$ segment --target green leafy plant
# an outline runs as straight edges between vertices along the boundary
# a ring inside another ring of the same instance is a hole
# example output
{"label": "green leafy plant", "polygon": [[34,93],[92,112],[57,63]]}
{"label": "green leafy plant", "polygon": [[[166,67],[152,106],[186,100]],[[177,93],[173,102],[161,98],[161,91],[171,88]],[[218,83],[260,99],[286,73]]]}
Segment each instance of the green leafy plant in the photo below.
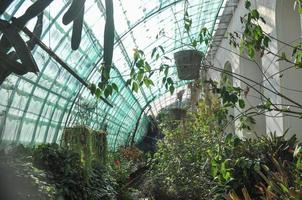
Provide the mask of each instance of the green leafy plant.
{"label": "green leafy plant", "polygon": [[142,177],[133,176],[137,173],[146,165],[146,161],[144,155],[140,150],[135,147],[122,147],[116,152],[110,152],[108,161],[110,173],[112,177],[115,181],[115,189],[117,193],[117,200],[123,200],[132,199],[132,194],[135,189],[133,183],[137,181],[136,179]]}
{"label": "green leafy plant", "polygon": [[79,198],[85,199],[87,194],[84,189],[85,185],[84,171],[82,167],[79,155],[70,151],[64,150],[66,149],[62,149],[57,145],[40,145],[33,153],[33,163],[37,168],[45,170],[51,178],[51,180],[57,184],[58,188],[58,195],[64,198],[75,199],[81,199]]}
{"label": "green leafy plant", "polygon": [[24,200],[29,198],[34,200],[38,200],[55,199],[56,192],[56,188],[55,184],[51,183],[47,177],[46,172],[35,167],[32,162],[32,149],[21,145],[13,145],[2,150],[0,154],[0,167],[1,171],[0,176],[1,183],[0,194],[0,199],[17,199]]}
{"label": "green leafy plant", "polygon": [[[223,128],[220,121],[226,120],[228,103],[221,104],[219,98],[212,96],[211,101],[211,105],[208,105],[202,100],[196,113],[191,113],[186,121],[180,122],[174,121],[166,114],[160,114],[160,128],[164,135],[163,140],[158,142],[158,147],[154,157],[154,162],[151,175],[148,179],[148,184],[153,191],[158,191],[160,195],[150,192],[149,195],[159,198],[159,196],[169,199],[181,199],[185,198],[196,199],[210,198],[215,199],[265,199],[268,194],[279,196],[281,199],[287,197],[294,198],[299,192],[299,188],[301,185],[301,179],[299,170],[301,169],[300,146],[297,142],[295,136],[288,137],[286,132],[281,137],[273,133],[266,136],[258,136],[254,139],[242,140],[234,134],[223,135]],[[232,105],[239,104],[239,97],[235,102],[230,101]]]}
{"label": "green leafy plant", "polygon": [[184,23],[184,27],[185,31],[187,34],[190,41],[190,43],[184,46],[187,46],[196,50],[199,50],[203,44],[207,46],[211,41],[211,35],[206,27],[201,28],[199,32],[196,36],[192,36],[191,30],[192,26],[192,20],[188,12],[188,7],[189,3],[188,0],[185,1],[184,15],[183,19]]}
{"label": "green leafy plant", "polygon": [[[261,199],[261,198],[268,199],[295,199],[299,193],[299,189],[301,186],[301,179],[300,172],[301,168],[300,147],[294,135],[290,139],[286,139],[286,133],[281,136],[277,136],[274,134],[267,136],[258,137],[258,139],[242,141],[237,137],[229,134],[225,139],[222,151],[213,158],[211,162],[211,169],[213,177],[221,183],[224,193],[229,193],[230,199],[237,199],[236,195],[241,199],[249,199],[246,197]],[[226,162],[225,166],[222,165]],[[227,173],[227,179],[225,178]]]}
{"label": "green leafy plant", "polygon": [[148,88],[154,85],[153,81],[151,80],[151,76],[152,76],[154,72],[151,71],[151,67],[147,61],[145,55],[143,51],[136,49],[134,49],[134,53],[133,57],[134,59],[133,63],[131,67],[130,77],[127,81],[126,84],[130,86],[132,91],[137,92],[142,85],[144,85]]}
{"label": "green leafy plant", "polygon": [[[281,62],[280,64],[282,65],[286,63],[293,65],[288,70],[295,67],[300,69],[301,65],[302,53],[301,42],[297,40],[294,44],[283,41],[266,32],[263,28],[267,21],[262,17],[260,12],[255,8],[253,6],[250,0],[245,0],[245,7],[248,13],[239,18],[243,26],[243,33],[235,32],[229,33],[229,44],[238,50],[239,50],[239,56],[245,59],[255,62],[256,55],[262,57],[266,54],[268,55],[270,54],[277,58],[275,62]],[[259,91],[251,85],[247,84],[252,89],[256,92],[260,94],[263,98],[262,105],[257,106],[257,109],[262,109],[264,113],[264,111],[272,111],[272,110],[284,113],[289,113],[294,116],[298,118],[301,116],[301,104],[293,99],[283,94],[276,89],[266,75],[267,74],[263,74],[266,80],[270,86],[270,88],[262,85],[263,89],[273,93],[277,96],[279,96],[291,103],[287,106],[295,105],[295,109],[286,109],[287,104],[282,106],[285,108],[281,108],[274,103],[260,91]],[[270,46],[272,41],[275,41],[284,45],[292,52],[291,55],[289,55],[281,50],[277,52],[273,51]],[[298,7],[299,13],[301,10],[301,1],[297,0],[295,6]],[[246,83],[245,79],[249,81],[248,77],[241,77],[233,76]],[[255,112],[250,112],[250,115],[256,115]],[[280,73],[280,77],[282,77],[282,70]],[[242,114],[247,117],[246,113]],[[246,54],[248,58],[245,57]],[[254,83],[261,85],[259,83]],[[263,112],[257,113],[259,114]]]}
{"label": "green leafy plant", "polygon": [[208,108],[204,101],[201,101],[196,112],[187,115],[188,120],[180,122],[175,120],[173,129],[169,129],[170,125],[162,129],[164,136],[163,140],[158,142],[158,146],[157,151],[154,156],[153,174],[151,173],[153,177],[158,177],[153,181],[160,184],[162,193],[171,198],[178,199],[204,199],[211,198],[213,194],[211,191],[215,185],[215,181],[209,176],[209,149],[216,149],[219,145],[221,131],[219,127],[215,125],[217,118],[216,113],[220,106],[219,100],[217,98],[212,100],[212,109],[208,109]]}
{"label": "green leafy plant", "polygon": [[116,193],[114,189],[113,180],[104,166],[97,162],[93,162],[91,167],[91,171],[89,174],[85,173],[84,167],[80,159],[79,154],[73,152],[73,151],[62,148],[57,145],[45,144],[47,145],[41,145],[36,148],[33,153],[33,162],[36,167],[45,171],[49,179],[52,183],[56,184],[57,192],[56,194],[57,198],[72,199],[90,199],[94,200],[101,199],[111,200],[115,199]]}

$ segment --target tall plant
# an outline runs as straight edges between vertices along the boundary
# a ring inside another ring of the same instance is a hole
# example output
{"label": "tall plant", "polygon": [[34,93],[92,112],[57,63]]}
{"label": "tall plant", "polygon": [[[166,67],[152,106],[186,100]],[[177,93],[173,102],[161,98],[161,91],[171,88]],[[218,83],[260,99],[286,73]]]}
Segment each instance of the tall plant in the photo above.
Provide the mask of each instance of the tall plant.
{"label": "tall plant", "polygon": [[[222,133],[221,127],[217,125],[217,120],[224,116],[218,114],[220,111],[220,101],[216,98],[212,98],[211,110],[204,101],[200,102],[197,108],[197,112],[191,113],[189,114],[188,119],[182,122],[175,122],[173,129],[170,129],[171,126],[166,126],[162,129],[164,136],[163,140],[158,142],[158,148],[155,157],[154,171],[155,175],[162,184],[167,194],[168,194],[176,199],[206,199],[212,198],[211,190],[216,182],[212,180],[208,172],[209,168],[209,154],[210,150],[217,149],[218,151],[221,143]],[[170,124],[169,120],[166,124]]]}

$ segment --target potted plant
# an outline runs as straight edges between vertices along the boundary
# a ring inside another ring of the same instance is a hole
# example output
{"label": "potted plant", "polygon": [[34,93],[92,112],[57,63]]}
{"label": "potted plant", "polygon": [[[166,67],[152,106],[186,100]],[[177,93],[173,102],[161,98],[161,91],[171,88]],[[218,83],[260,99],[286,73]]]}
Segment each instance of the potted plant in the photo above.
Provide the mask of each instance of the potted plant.
{"label": "potted plant", "polygon": [[202,28],[198,34],[197,36],[191,36],[190,31],[192,23],[192,21],[189,17],[187,10],[186,8],[185,10],[184,21],[184,25],[185,31],[187,34],[190,42],[187,46],[191,49],[182,50],[175,53],[174,54],[175,64],[177,68],[177,71],[179,79],[184,80],[195,80],[199,79],[200,74],[199,71],[201,67],[201,63],[204,57],[204,53],[198,50],[200,49],[200,48],[203,44],[208,45],[210,39],[210,35],[208,32],[207,28]]}
{"label": "potted plant", "polygon": [[175,64],[177,68],[178,78],[182,80],[191,80],[198,79],[199,77],[199,70],[201,65],[202,55],[200,51],[189,49],[191,50],[182,50],[175,53],[174,54]]}
{"label": "potted plant", "polygon": [[181,120],[185,118],[186,116],[186,110],[182,108],[172,108],[170,109],[171,115],[172,115],[174,120]]}
{"label": "potted plant", "polygon": [[187,110],[182,107],[182,98],[185,91],[183,90],[182,90],[176,94],[177,96],[177,107],[173,108],[170,108],[170,112],[171,116],[174,120],[181,120],[185,118],[186,116]]}
{"label": "potted plant", "polygon": [[81,158],[81,160],[84,164],[86,171],[90,170],[93,162],[105,163],[106,159],[107,147],[107,137],[106,130],[102,130],[99,126],[97,130],[95,130],[90,128],[90,122],[97,107],[97,102],[92,101],[92,102],[85,99],[81,99],[78,103],[75,109],[76,113],[76,117],[73,126],[64,128],[61,139],[61,146],[73,151],[79,154]]}

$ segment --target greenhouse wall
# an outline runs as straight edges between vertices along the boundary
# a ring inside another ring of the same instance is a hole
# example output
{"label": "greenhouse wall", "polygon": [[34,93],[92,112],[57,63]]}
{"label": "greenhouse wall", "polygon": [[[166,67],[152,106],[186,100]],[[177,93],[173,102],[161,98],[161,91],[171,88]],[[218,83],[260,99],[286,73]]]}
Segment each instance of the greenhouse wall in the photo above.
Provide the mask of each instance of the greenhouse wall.
{"label": "greenhouse wall", "polygon": [[[282,62],[274,62],[278,59],[270,54],[265,54],[261,59],[258,55],[257,65],[255,62],[249,62],[239,57],[239,50],[233,48],[237,55],[225,49],[232,49],[227,38],[222,40],[221,47],[217,51],[213,59],[214,65],[219,66],[222,70],[227,62],[231,63],[233,73],[245,76],[257,82],[262,83],[263,86],[254,84],[259,89],[264,86],[272,90],[276,89],[280,93],[302,104],[302,98],[300,90],[302,70],[289,70],[285,72],[281,76],[275,75],[289,65]],[[293,10],[295,0],[280,0],[276,1],[264,0],[252,1],[252,5],[256,5],[259,12],[269,22],[263,25],[264,31],[282,41],[292,42],[301,38],[301,20],[299,14]],[[298,138],[302,140],[302,125],[299,119],[284,115],[276,111],[266,112],[266,116],[260,116],[256,118],[256,123],[251,131],[237,131],[237,134],[243,137],[249,137],[255,131],[259,134],[267,132],[275,132],[280,135],[288,129],[293,133],[297,134]],[[232,31],[242,32],[242,25],[239,18],[248,12],[245,8],[245,1],[239,1],[237,8],[234,10],[232,19],[228,27],[227,32],[234,32]],[[250,88],[249,93],[245,99],[248,107],[257,105],[261,99],[260,95],[255,93]],[[261,91],[265,91],[265,95],[269,97],[271,101],[282,106],[284,104],[290,104],[285,99],[265,90]],[[270,46],[273,52],[284,52],[290,54],[285,45],[277,42],[276,40],[272,40]],[[247,89],[247,86],[239,80],[234,80],[234,85]],[[220,73],[211,71],[212,78],[216,80],[220,80]],[[285,109],[295,110],[294,105],[282,107]],[[259,74],[259,65],[263,72]],[[270,84],[265,78],[269,77]],[[242,111],[234,111],[238,113]]]}
{"label": "greenhouse wall", "polygon": [[[53,1],[45,10],[43,14],[43,27],[41,41],[49,50],[54,52],[71,70],[81,78],[81,82],[67,71],[61,64],[42,48],[37,45],[32,52],[40,71],[38,74],[29,73],[23,76],[10,75],[0,87],[1,102],[0,107],[0,128],[1,140],[3,144],[18,143],[33,145],[41,143],[50,143],[59,142],[63,129],[75,125],[79,122],[78,109],[84,101],[92,102],[96,99],[83,84],[83,80],[87,84],[99,82],[101,76],[99,72],[103,57],[104,30],[105,20],[105,1],[86,0],[85,5],[85,12],[81,43],[77,51],[71,50],[72,25],[62,25],[62,17],[69,7],[72,1]],[[151,0],[147,2],[139,0],[132,1],[137,6],[118,0],[114,2],[115,34],[115,42],[113,58],[113,67],[110,73],[113,82],[117,84],[119,88],[118,92],[107,98],[112,107],[100,100],[95,103],[95,110],[91,115],[91,120],[85,124],[94,129],[102,129],[107,128],[109,148],[115,149],[128,143],[130,137],[134,136],[134,141],[140,141],[145,134],[148,121],[147,113],[155,114],[167,104],[163,98],[162,103],[151,103],[165,94],[170,99],[176,99],[169,94],[162,84],[162,75],[151,77],[155,87],[149,88],[142,86],[138,92],[134,92],[125,84],[129,77],[133,55],[133,49],[138,48],[144,51],[145,55],[150,55],[154,47],[161,45],[166,50],[166,56],[173,58],[173,52],[184,48],[182,42],[189,42],[189,37],[183,33],[183,14],[185,1],[179,0],[171,1]],[[188,9],[193,21],[192,32],[199,33],[201,27],[206,27],[212,34],[218,15],[222,8],[224,0],[191,0]],[[0,18],[8,21],[15,17],[20,17],[33,4],[33,0],[14,0]],[[176,88],[186,85],[188,81],[177,80],[176,67],[172,67],[167,74],[175,79],[175,92],[180,91]],[[25,26],[32,31],[38,19],[34,18]],[[157,66],[156,60],[150,58],[150,65]],[[166,37],[156,35],[165,29]],[[27,35],[22,32],[21,34],[25,41],[29,39]],[[208,48],[204,44],[200,50],[204,51]]]}

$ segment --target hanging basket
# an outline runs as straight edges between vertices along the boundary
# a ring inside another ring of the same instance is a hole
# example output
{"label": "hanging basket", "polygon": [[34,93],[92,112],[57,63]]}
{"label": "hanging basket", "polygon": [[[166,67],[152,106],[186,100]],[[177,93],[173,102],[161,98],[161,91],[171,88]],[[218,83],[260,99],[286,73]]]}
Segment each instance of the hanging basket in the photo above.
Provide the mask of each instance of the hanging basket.
{"label": "hanging basket", "polygon": [[107,149],[107,145],[106,132],[102,131],[97,131],[93,130],[88,127],[84,126],[77,126],[73,127],[66,127],[63,132],[61,140],[61,146],[77,153],[81,156],[81,159],[85,165],[88,169],[91,165],[92,161],[95,161],[104,163],[106,158]]}
{"label": "hanging basket", "polygon": [[171,108],[170,110],[170,114],[173,119],[176,120],[181,120],[185,118],[186,116],[186,110],[182,108]]}
{"label": "hanging basket", "polygon": [[179,79],[184,80],[191,80],[198,79],[199,77],[199,71],[202,58],[202,53],[196,50],[183,50],[175,53],[174,52],[174,57]]}

